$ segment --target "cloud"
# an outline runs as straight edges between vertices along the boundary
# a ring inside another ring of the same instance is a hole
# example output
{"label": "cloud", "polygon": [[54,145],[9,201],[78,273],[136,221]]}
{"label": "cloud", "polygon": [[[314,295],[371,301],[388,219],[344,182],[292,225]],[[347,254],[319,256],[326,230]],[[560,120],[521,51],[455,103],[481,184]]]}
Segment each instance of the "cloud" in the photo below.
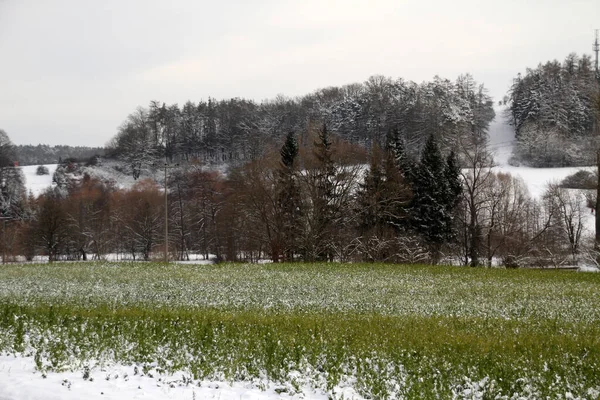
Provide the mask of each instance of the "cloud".
{"label": "cloud", "polygon": [[[103,144],[116,132],[116,128],[138,105],[147,105],[150,100],[182,103],[189,99],[242,97],[258,100],[271,98],[280,93],[290,96],[305,94],[321,87],[363,81],[374,73],[420,82],[438,75],[449,78],[468,72],[488,86],[496,98],[502,97],[516,73],[549,59],[561,59],[571,52],[589,52],[593,31],[600,19],[600,10],[595,1],[522,1],[484,2],[472,0],[443,1],[363,0],[229,0],[221,2],[186,0],[106,0],[102,2],[63,0],[44,2],[33,0],[0,1],[0,75],[4,78],[0,95],[0,122],[16,142],[52,141],[48,133],[41,135],[39,127],[53,126],[57,143]],[[578,18],[570,18],[576,9]]]}

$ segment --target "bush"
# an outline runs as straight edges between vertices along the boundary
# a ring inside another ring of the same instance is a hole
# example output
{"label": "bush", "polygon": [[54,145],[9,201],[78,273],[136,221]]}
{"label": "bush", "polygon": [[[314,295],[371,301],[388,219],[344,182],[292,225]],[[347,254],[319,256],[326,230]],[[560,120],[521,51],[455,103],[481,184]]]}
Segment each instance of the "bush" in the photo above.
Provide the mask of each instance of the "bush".
{"label": "bush", "polygon": [[48,168],[43,165],[39,165],[37,168],[36,173],[38,175],[49,175],[49,171]]}
{"label": "bush", "polygon": [[521,267],[520,262],[516,256],[512,255],[508,255],[503,259],[502,263],[505,267],[511,269],[516,269]]}
{"label": "bush", "polygon": [[573,189],[595,189],[597,184],[597,178],[595,174],[589,171],[584,170],[580,170],[575,173],[569,176],[562,180],[560,186],[564,188]]}

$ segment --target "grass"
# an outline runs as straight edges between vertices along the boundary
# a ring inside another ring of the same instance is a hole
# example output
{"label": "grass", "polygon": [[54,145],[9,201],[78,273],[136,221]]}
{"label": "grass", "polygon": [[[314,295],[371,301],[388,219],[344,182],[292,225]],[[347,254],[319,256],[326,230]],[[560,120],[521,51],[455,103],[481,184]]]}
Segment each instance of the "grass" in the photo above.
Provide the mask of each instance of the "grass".
{"label": "grass", "polygon": [[309,385],[326,391],[335,399],[337,387],[352,386],[366,398],[563,398],[569,394],[583,399],[600,397],[600,275],[557,271],[508,270],[420,266],[313,264],[188,266],[181,265],[99,263],[95,264],[15,265],[0,267],[0,351],[34,356],[40,371],[87,368],[113,362],[138,365],[141,374],[183,371],[186,383],[213,380],[275,382],[292,394]]}

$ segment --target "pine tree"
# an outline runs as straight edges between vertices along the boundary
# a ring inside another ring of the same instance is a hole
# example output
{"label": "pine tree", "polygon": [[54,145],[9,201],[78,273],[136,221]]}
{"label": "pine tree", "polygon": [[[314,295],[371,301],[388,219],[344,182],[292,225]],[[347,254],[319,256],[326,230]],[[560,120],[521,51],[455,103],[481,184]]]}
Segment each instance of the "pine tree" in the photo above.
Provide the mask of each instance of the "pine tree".
{"label": "pine tree", "polygon": [[278,212],[278,218],[280,218],[281,233],[283,241],[284,255],[286,261],[292,261],[298,249],[298,241],[300,234],[301,200],[301,196],[300,187],[297,181],[295,165],[298,154],[298,144],[296,140],[294,132],[290,132],[286,137],[285,142],[280,151],[281,160],[278,181],[278,192],[277,196]]}
{"label": "pine tree", "polygon": [[460,199],[460,197],[463,191],[463,187],[460,175],[460,166],[455,152],[451,150],[446,160],[446,164],[444,172],[446,180],[448,184],[447,199],[446,203],[449,211],[452,211],[457,205]]}
{"label": "pine tree", "polygon": [[356,211],[358,215],[358,229],[360,234],[363,235],[370,233],[381,234],[385,219],[384,216],[384,201],[385,183],[384,172],[379,162],[379,154],[374,150],[369,168],[365,174],[363,182],[360,183],[356,196]]}
{"label": "pine tree", "polygon": [[305,222],[306,228],[304,238],[304,258],[308,261],[320,260],[324,261],[333,259],[331,249],[331,232],[333,220],[339,215],[339,209],[336,205],[336,195],[335,191],[336,177],[336,167],[333,157],[332,143],[329,136],[329,132],[325,124],[318,133],[318,137],[314,142],[313,155],[316,163],[306,171],[305,177],[307,194],[307,217]]}
{"label": "pine tree", "polygon": [[408,173],[409,167],[409,163],[406,154],[404,145],[400,137],[400,131],[396,128],[388,133],[386,146],[388,154],[387,155],[393,162],[395,166],[405,177]]}
{"label": "pine tree", "polygon": [[441,246],[454,237],[452,212],[457,203],[459,194],[457,180],[458,180],[455,156],[451,155],[445,163],[434,137],[430,135],[423,150],[420,162],[412,175],[412,179],[414,196],[411,203],[412,219],[412,224],[415,231],[422,235],[430,245],[434,262],[439,260]]}
{"label": "pine tree", "polygon": [[316,202],[315,206],[320,216],[320,225],[325,228],[331,221],[333,217],[332,201],[334,194],[334,186],[333,182],[335,177],[335,167],[332,155],[332,144],[330,139],[328,130],[325,124],[319,132],[318,139],[314,144],[315,147],[314,154],[318,162],[316,170],[317,174],[316,179],[317,191]]}
{"label": "pine tree", "polygon": [[399,132],[396,128],[388,135],[387,146],[387,150],[385,154],[384,171],[384,190],[385,212],[387,224],[393,227],[396,232],[402,231],[407,224],[407,207],[410,202],[412,195],[408,179],[410,169],[408,160],[404,150],[404,146],[399,136]]}
{"label": "pine tree", "polygon": [[298,144],[294,132],[290,132],[286,137],[285,143],[280,151],[281,158],[281,162],[283,169],[287,169],[289,170],[293,169],[295,160],[298,154]]}

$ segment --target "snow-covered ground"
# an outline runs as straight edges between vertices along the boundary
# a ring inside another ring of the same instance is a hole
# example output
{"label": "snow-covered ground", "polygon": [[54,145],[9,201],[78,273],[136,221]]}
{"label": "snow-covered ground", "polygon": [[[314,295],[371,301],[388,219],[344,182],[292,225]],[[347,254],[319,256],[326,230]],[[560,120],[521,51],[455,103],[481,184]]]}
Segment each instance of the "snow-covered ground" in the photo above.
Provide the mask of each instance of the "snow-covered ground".
{"label": "snow-covered ground", "polygon": [[[531,196],[536,199],[540,199],[551,183],[559,183],[564,179],[582,169],[586,169],[593,170],[590,168],[574,167],[560,168],[535,168],[520,166],[518,167],[509,165],[508,161],[511,155],[515,139],[514,130],[507,122],[503,115],[504,113],[502,109],[496,109],[496,119],[490,124],[489,133],[489,142],[491,151],[494,154],[495,170],[500,172],[509,173],[513,176],[521,178],[525,183]],[[595,229],[595,216],[590,212],[585,215],[585,228],[588,233],[593,233]]]}
{"label": "snow-covered ground", "polygon": [[[101,368],[94,368],[90,374],[91,379],[84,379],[81,371],[48,374],[46,378],[42,378],[41,373],[35,370],[35,364],[32,357],[19,357],[0,355],[0,400],[75,399],[220,399],[327,399],[329,394],[303,387],[303,394],[291,395],[287,392],[281,393],[280,387],[269,382],[200,382],[200,386],[186,383],[182,374],[149,377],[136,374],[134,367],[116,366]],[[511,127],[503,121],[501,111],[497,109],[497,117],[490,127],[490,143],[497,165],[496,169],[522,178],[533,197],[540,198],[549,183],[555,183],[576,172],[580,168],[549,168],[545,169],[509,166],[508,162],[514,141],[514,134]],[[52,177],[57,165],[47,165],[50,175],[37,176],[36,172],[37,166],[22,167],[26,180],[27,190],[37,196],[52,184]],[[108,178],[107,173],[121,187],[129,187],[133,185],[130,179],[122,180],[118,173],[109,169],[102,169],[97,172],[99,178]],[[338,398],[355,399],[361,398],[351,388],[335,388],[335,394]],[[590,213],[585,221],[589,231],[594,228],[594,216]]]}
{"label": "snow-covered ground", "polygon": [[[185,372],[180,374],[143,376],[132,367],[116,366],[100,368],[93,368],[85,378],[82,371],[73,372],[49,373],[44,379],[40,372],[36,371],[33,357],[18,357],[2,355],[0,359],[0,400],[77,400],[81,399],[92,400],[121,400],[144,399],[151,400],[174,399],[189,400],[196,399],[247,400],[296,399],[327,399],[328,395],[322,391],[315,391],[309,388],[303,388],[303,394],[290,395],[287,388],[267,382],[200,382],[190,383]],[[345,399],[360,399],[351,388],[338,388],[334,391]]]}
{"label": "snow-covered ground", "polygon": [[489,131],[489,141],[490,149],[494,155],[494,161],[497,166],[495,169],[502,172],[509,173],[514,176],[522,178],[527,186],[532,197],[539,199],[546,190],[549,183],[558,183],[568,176],[573,174],[583,168],[578,167],[562,168],[543,168],[517,167],[509,165],[508,161],[511,155],[515,139],[513,128],[507,122],[503,116],[503,110],[499,108],[495,110],[496,112],[496,119],[490,124]]}
{"label": "snow-covered ground", "polygon": [[37,172],[38,165],[32,166],[26,166],[20,167],[25,177],[25,183],[28,194],[30,191],[35,196],[39,196],[44,190],[52,185],[52,178],[55,171],[57,167],[57,164],[49,164],[44,166],[49,170],[49,174],[45,175],[37,175],[36,170]]}
{"label": "snow-covered ground", "polygon": [[508,165],[508,161],[511,155],[515,139],[514,129],[509,125],[503,116],[504,112],[502,108],[495,108],[496,117],[489,126],[489,143],[491,150],[494,154],[495,162],[499,165]]}

